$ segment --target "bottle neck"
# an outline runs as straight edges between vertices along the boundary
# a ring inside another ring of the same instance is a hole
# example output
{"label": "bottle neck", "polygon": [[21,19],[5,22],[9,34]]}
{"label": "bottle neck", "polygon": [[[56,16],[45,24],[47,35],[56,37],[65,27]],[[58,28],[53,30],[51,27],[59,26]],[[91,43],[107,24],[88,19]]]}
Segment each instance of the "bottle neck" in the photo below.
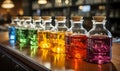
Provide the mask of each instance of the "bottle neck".
{"label": "bottle neck", "polygon": [[86,34],[87,32],[85,28],[83,26],[83,20],[79,21],[71,21],[71,28],[68,30],[70,31],[76,35],[77,34]]}
{"label": "bottle neck", "polygon": [[48,20],[42,20],[44,26],[52,25],[52,19]]}
{"label": "bottle neck", "polygon": [[23,28],[29,28],[32,23],[31,24],[31,19],[27,20],[24,20],[23,26],[25,27]]}
{"label": "bottle neck", "polygon": [[72,28],[83,28],[83,24],[82,23],[84,22],[73,22],[72,24]]}
{"label": "bottle neck", "polygon": [[88,35],[89,37],[94,36],[107,36],[111,37],[112,36],[110,32],[106,29],[105,25],[106,21],[103,21],[99,22],[93,21],[93,27],[88,33]]}
{"label": "bottle neck", "polygon": [[18,25],[21,26],[24,24],[24,20],[20,20]]}
{"label": "bottle neck", "polygon": [[93,28],[96,29],[106,29],[105,26],[105,22],[93,22]]}
{"label": "bottle neck", "polygon": [[58,32],[58,29],[60,31],[64,31],[68,30],[68,27],[66,25],[66,19],[60,21],[56,20],[55,21],[55,28]]}
{"label": "bottle neck", "polygon": [[10,24],[15,24],[19,21],[15,20],[12,20],[12,23]]}
{"label": "bottle neck", "polygon": [[54,27],[52,24],[52,19],[48,19],[50,20],[42,20],[43,24],[42,24],[44,28],[44,30],[51,31],[55,28]]}
{"label": "bottle neck", "polygon": [[58,25],[56,26],[60,27],[65,26],[65,21],[57,21],[57,22]]}

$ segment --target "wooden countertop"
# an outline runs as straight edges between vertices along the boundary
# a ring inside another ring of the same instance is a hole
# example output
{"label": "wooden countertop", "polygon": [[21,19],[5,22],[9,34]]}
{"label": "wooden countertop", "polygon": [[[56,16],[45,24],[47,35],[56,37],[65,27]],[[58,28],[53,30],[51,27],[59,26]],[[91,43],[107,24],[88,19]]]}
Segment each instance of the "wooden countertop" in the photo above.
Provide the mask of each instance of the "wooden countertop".
{"label": "wooden countertop", "polygon": [[[24,62],[30,66],[36,69],[37,70],[44,69],[42,70],[46,69],[44,70],[60,71],[120,71],[120,43],[113,43],[112,50],[112,59],[111,63],[105,64],[101,64],[101,65],[89,63],[80,59],[66,59],[64,54],[53,54],[48,52],[48,50],[43,50],[39,49],[35,52],[31,51],[27,48],[28,49],[23,49],[21,52],[18,47],[15,46],[15,47],[10,46],[8,40],[8,33],[6,32],[0,32],[0,45],[6,48],[1,48],[0,46],[0,49],[6,50],[6,51],[20,60]],[[31,64],[33,65],[30,65]]]}

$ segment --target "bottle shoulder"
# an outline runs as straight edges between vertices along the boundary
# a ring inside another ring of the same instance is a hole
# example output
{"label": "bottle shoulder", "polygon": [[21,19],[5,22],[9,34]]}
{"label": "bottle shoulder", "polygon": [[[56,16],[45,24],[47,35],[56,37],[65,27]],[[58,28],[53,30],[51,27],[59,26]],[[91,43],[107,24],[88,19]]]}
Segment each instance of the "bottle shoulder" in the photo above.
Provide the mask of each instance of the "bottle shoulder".
{"label": "bottle shoulder", "polygon": [[86,35],[87,31],[87,30],[83,28],[73,28],[69,31],[72,31],[74,34],[74,32],[85,33]]}
{"label": "bottle shoulder", "polygon": [[88,36],[95,35],[105,35],[109,37],[112,37],[112,35],[110,31],[106,29],[92,29],[88,32]]}

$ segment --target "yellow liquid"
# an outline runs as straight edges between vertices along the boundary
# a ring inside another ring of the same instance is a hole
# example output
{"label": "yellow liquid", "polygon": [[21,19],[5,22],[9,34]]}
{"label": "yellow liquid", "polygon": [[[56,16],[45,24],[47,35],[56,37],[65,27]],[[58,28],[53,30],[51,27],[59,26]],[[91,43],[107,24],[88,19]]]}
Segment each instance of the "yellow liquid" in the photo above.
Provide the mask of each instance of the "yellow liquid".
{"label": "yellow liquid", "polygon": [[57,53],[65,53],[65,32],[52,32],[51,35],[51,45],[52,43],[51,51]]}
{"label": "yellow liquid", "polygon": [[50,38],[50,31],[39,31],[38,34],[38,46],[41,48],[50,48],[51,47]]}
{"label": "yellow liquid", "polygon": [[40,58],[42,61],[43,62],[49,62],[50,60],[50,55],[49,50],[45,49],[40,49],[38,53],[40,57]]}

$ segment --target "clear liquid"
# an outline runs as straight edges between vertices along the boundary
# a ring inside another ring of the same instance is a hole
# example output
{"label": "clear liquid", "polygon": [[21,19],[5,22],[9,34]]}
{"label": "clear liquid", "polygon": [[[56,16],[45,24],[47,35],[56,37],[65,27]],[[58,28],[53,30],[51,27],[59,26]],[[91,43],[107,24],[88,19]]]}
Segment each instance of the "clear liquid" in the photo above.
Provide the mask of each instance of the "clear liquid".
{"label": "clear liquid", "polygon": [[83,59],[86,58],[86,54],[87,40],[87,36],[85,35],[73,35],[69,36],[66,36],[66,41],[65,45],[66,49],[66,57],[73,58],[79,58]]}
{"label": "clear liquid", "polygon": [[65,32],[55,32],[51,33],[51,45],[52,43],[51,51],[55,53],[65,53]]}
{"label": "clear liquid", "polygon": [[50,31],[42,31],[38,32],[38,46],[41,48],[50,48],[51,47],[50,38]]}
{"label": "clear liquid", "polygon": [[102,64],[110,62],[111,58],[111,52],[112,42],[112,38],[107,37],[103,36],[92,36],[92,37],[88,39],[88,43],[87,54],[87,61],[93,63]]}

